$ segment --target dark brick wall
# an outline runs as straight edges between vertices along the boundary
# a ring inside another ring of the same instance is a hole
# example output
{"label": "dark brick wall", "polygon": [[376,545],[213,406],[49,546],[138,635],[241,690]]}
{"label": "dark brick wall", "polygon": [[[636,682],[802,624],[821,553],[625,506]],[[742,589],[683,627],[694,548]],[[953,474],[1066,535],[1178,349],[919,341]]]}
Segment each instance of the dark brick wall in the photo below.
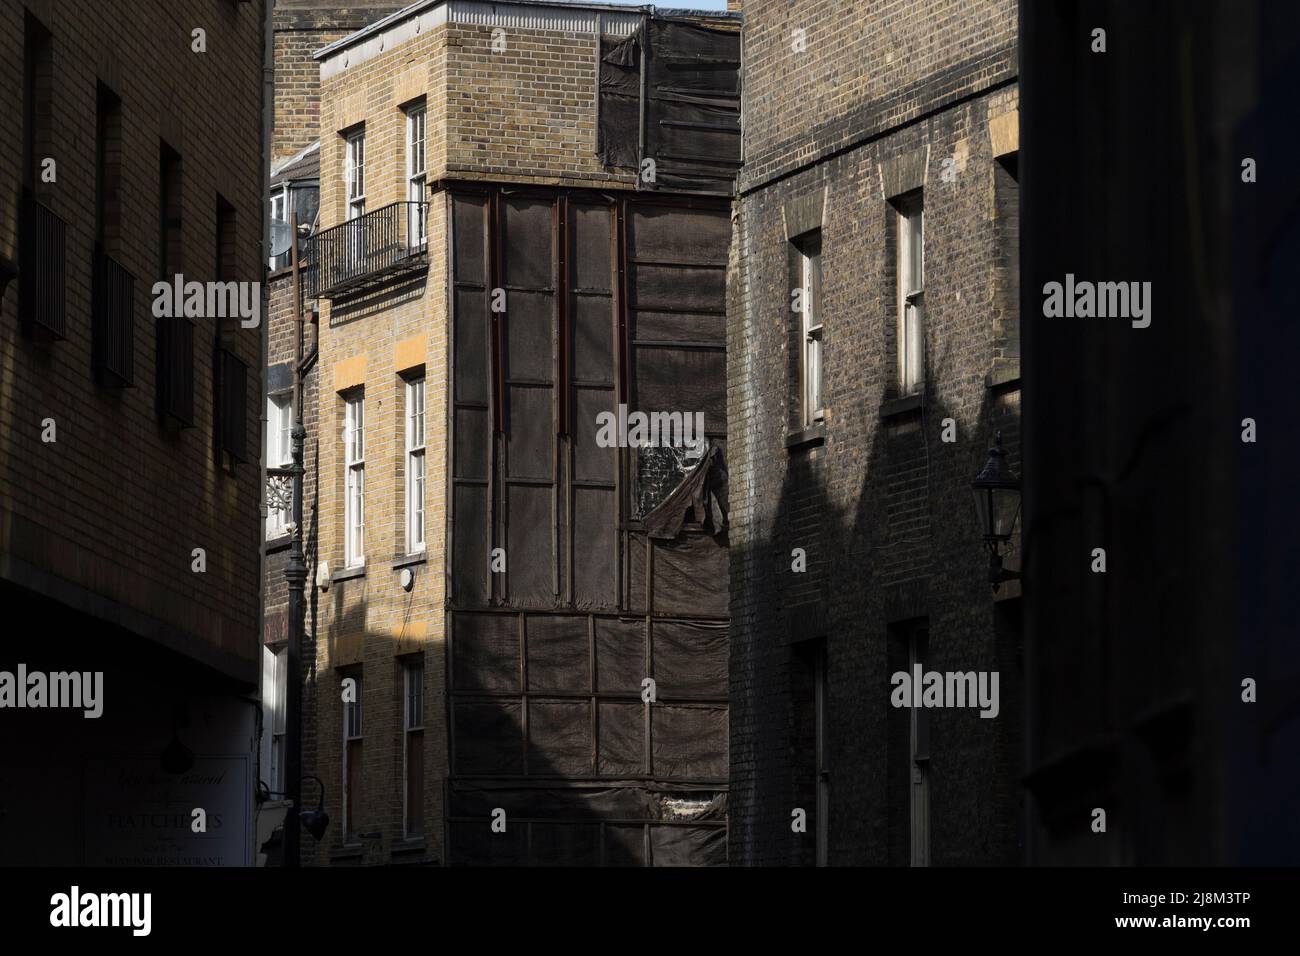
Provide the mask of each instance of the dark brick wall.
{"label": "dark brick wall", "polygon": [[[930,859],[936,865],[1018,863],[1019,684],[1016,642],[999,623],[968,485],[983,463],[994,428],[1000,428],[1018,469],[1018,387],[1013,356],[1015,294],[1007,265],[1015,193],[1000,189],[988,121],[1016,109],[1014,3],[990,3],[965,13],[949,2],[914,2],[886,14],[881,3],[746,2],[746,160],[733,243],[728,310],[730,476],[732,493],[731,636],[731,863],[742,864],[808,863],[813,859],[815,804],[809,806],[808,656],[800,641],[826,637],[830,864],[907,863],[907,786],[890,786],[890,749],[906,748],[907,713],[889,706],[891,624],[929,618],[928,670],[1000,671],[1002,711],[997,719],[980,719],[977,709],[931,710]],[[789,445],[791,322],[787,231],[801,204],[825,191],[822,234],[825,426],[822,434],[791,449]],[[922,405],[885,415],[896,395],[895,211],[882,192],[882,167],[916,158],[925,175],[926,384]],[[802,63],[818,85],[778,81],[799,72],[785,57],[789,29],[806,24],[814,57]],[[850,79],[874,73],[887,52],[917,58],[889,82]],[[791,810],[808,810],[808,833],[792,833]],[[807,572],[791,571],[793,548],[807,551]],[[956,421],[956,442],[940,440],[946,418]],[[1015,598],[1017,586],[1004,584],[1000,597]]]}

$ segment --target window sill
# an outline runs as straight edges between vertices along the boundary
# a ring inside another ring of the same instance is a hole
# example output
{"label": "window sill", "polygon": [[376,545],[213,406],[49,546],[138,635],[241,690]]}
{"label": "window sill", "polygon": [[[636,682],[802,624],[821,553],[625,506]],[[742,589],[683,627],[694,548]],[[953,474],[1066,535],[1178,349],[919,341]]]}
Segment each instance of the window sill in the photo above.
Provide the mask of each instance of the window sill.
{"label": "window sill", "polygon": [[391,855],[395,857],[408,854],[424,852],[427,848],[424,837],[414,837],[396,841],[391,845]]}
{"label": "window sill", "polygon": [[908,415],[923,408],[924,404],[923,389],[912,394],[888,400],[882,403],[880,410],[880,418],[884,420]]}
{"label": "window sill", "polygon": [[332,573],[331,578],[331,584],[354,579],[366,577],[367,568],[365,564],[354,567],[341,569]]}
{"label": "window sill", "polygon": [[823,445],[826,437],[826,426],[824,422],[819,423],[789,432],[786,439],[786,447],[788,451],[795,452]]}
{"label": "window sill", "polygon": [[426,563],[427,559],[427,552],[423,551],[411,554],[401,555],[394,559],[391,566],[392,570],[400,570],[403,568]]}
{"label": "window sill", "polygon": [[292,535],[287,532],[285,532],[272,537],[265,538],[266,554],[278,553],[287,549],[292,545]]}
{"label": "window sill", "polygon": [[332,862],[346,860],[361,859],[363,855],[364,849],[361,844],[351,845],[344,845],[331,848],[329,852],[329,857]]}

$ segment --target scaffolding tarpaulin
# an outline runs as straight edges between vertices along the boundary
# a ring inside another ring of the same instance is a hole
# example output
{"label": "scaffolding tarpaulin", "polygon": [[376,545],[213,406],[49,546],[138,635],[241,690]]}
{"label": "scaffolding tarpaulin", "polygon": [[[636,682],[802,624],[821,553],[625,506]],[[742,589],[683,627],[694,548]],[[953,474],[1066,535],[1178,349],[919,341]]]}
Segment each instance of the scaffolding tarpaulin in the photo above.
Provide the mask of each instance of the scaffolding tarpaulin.
{"label": "scaffolding tarpaulin", "polygon": [[652,18],[647,22],[648,36],[647,83],[648,91],[645,154],[656,162],[655,188],[705,191],[729,193],[740,164],[740,32],[713,28],[670,18]]}
{"label": "scaffolding tarpaulin", "polygon": [[730,194],[740,163],[740,35],[738,30],[709,27],[674,18],[648,17],[639,31],[622,40],[602,38],[599,84],[600,158],[606,166],[640,169],[645,159],[654,160],[654,174],[640,177],[642,187],[652,189]]}
{"label": "scaffolding tarpaulin", "polygon": [[[725,201],[463,184],[452,189],[452,564],[447,656],[449,720],[448,851],[451,862],[485,864],[701,865],[725,862],[727,766],[727,617],[725,277],[730,215]],[[598,439],[598,419],[621,405],[704,422],[695,432],[707,443],[661,447],[658,459]],[[506,833],[492,831],[492,810],[508,816]],[[506,290],[505,311],[492,309],[493,289]]]}
{"label": "scaffolding tarpaulin", "polygon": [[601,160],[606,166],[623,167],[637,167],[639,160],[640,137],[641,65],[641,37],[639,32],[623,40],[602,38],[602,56],[599,80],[599,127]]}

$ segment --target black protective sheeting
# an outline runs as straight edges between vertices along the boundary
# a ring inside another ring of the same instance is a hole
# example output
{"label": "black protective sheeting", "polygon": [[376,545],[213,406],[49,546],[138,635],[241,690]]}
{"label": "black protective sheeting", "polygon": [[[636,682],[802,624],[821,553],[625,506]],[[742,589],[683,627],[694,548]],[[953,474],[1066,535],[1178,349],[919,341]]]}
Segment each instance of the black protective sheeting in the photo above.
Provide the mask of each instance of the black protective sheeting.
{"label": "black protective sheeting", "polygon": [[[675,261],[701,266],[715,266],[726,270],[731,230],[730,216],[719,216],[717,208],[693,208],[675,205],[646,204],[632,208],[628,229],[628,248],[632,259],[644,261]],[[725,304],[715,299],[709,302],[709,307],[725,312]]]}
{"label": "black protective sheeting", "polygon": [[589,690],[590,679],[585,677],[589,671],[590,649],[589,622],[587,617],[534,615],[526,617],[526,631],[528,686],[531,691]]}
{"label": "black protective sheeting", "polygon": [[482,605],[492,596],[488,576],[492,428],[490,416],[491,368],[487,240],[488,199],[480,196],[455,196],[452,201],[453,313],[453,460],[451,501],[453,518],[451,577],[451,600],[462,606]]}
{"label": "black protective sheeting", "polygon": [[[637,33],[623,40],[603,39],[600,73],[600,157],[605,166],[640,168],[647,157],[655,162],[654,176],[642,181],[650,189],[707,192],[729,196],[740,161],[740,33],[669,18],[649,17]],[[648,45],[643,81],[641,59]],[[647,100],[642,117],[642,96]]]}
{"label": "black protective sheeting", "polygon": [[644,677],[646,668],[645,620],[613,620],[597,618],[595,624],[597,690],[604,694],[614,693],[629,694],[639,693],[641,681]]}
{"label": "black protective sheeting", "polygon": [[[727,817],[726,794],[710,786],[675,785],[659,787],[632,786],[625,782],[578,786],[557,785],[553,780],[532,786],[506,781],[452,783],[449,793],[449,813],[452,817],[488,819],[495,808],[505,809],[508,818],[562,820],[603,819],[652,823],[665,822],[700,824],[723,823]],[[694,809],[688,814],[680,813],[679,804],[689,800]]]}
{"label": "black protective sheeting", "polygon": [[653,866],[721,866],[726,864],[726,831],[722,827],[657,826],[650,829]]}
{"label": "black protective sheeting", "polygon": [[618,558],[616,525],[610,518],[617,508],[613,489],[575,488],[573,494],[574,527],[582,536],[582,546],[574,548],[574,605],[579,608],[612,609],[616,604]]}
{"label": "black protective sheeting", "polygon": [[644,152],[656,161],[656,188],[730,193],[733,178],[740,166],[740,31],[714,29],[679,20],[654,18],[647,21],[649,54],[647,62],[648,97]]}
{"label": "black protective sheeting", "polygon": [[557,824],[534,822],[530,824],[529,841],[529,861],[535,865],[599,866],[601,850],[601,829],[599,824]]}
{"label": "black protective sheeting", "polygon": [[598,710],[598,732],[599,736],[598,771],[600,775],[612,777],[629,777],[644,773],[646,754],[644,735],[644,704],[601,701]]}
{"label": "black protective sheeting", "polygon": [[[634,865],[720,862],[725,856],[726,724],[725,272],[730,211],[711,200],[693,200],[694,209],[662,197],[610,197],[578,191],[465,186],[453,187],[452,603],[448,649],[450,692],[449,858],[452,862]],[[630,449],[596,446],[597,417],[624,402],[663,414],[705,414],[709,437],[703,466],[683,448]],[[640,482],[664,508],[646,525],[629,505]],[[506,809],[509,839],[491,831],[491,811]],[[488,571],[494,548],[506,549],[506,573]],[[491,291],[507,289],[506,312],[491,312]],[[657,700],[642,701],[643,679],[657,683]]]}
{"label": "black protective sheeting", "polygon": [[503,194],[500,204],[502,260],[497,268],[507,293],[502,338],[501,375],[505,382],[504,430],[506,434],[504,535],[508,570],[504,578],[507,601],[511,606],[546,607],[556,602],[556,524],[555,398],[556,358],[556,261],[553,199]]}
{"label": "black protective sheeting", "polygon": [[635,167],[639,164],[641,73],[640,68],[641,38],[639,33],[622,40],[602,38],[602,60],[599,80],[600,138],[600,159],[606,166]]}
{"label": "black protective sheeting", "polygon": [[491,830],[491,816],[485,815],[482,821],[470,824],[453,821],[450,827],[449,852],[451,865],[494,866],[522,866],[528,863],[526,848],[528,834],[526,826],[511,826],[508,816],[504,833]]}
{"label": "black protective sheeting", "polygon": [[[718,866],[726,864],[726,795],[715,790],[677,787],[650,789],[624,785],[608,787],[519,787],[506,784],[452,784],[449,790],[450,860],[451,865],[492,865]],[[491,830],[495,811],[505,811],[505,832]]]}
{"label": "black protective sheeting", "polygon": [[726,535],[717,536],[704,532],[685,532],[673,541],[654,541],[653,608],[657,615],[725,619],[728,614],[728,559]]}
{"label": "black protective sheeting", "polygon": [[457,700],[452,707],[453,743],[455,756],[454,771],[461,774],[519,774],[524,770],[522,741],[523,737],[521,705],[512,701],[495,699],[491,700]]}
{"label": "black protective sheeting", "polygon": [[519,624],[516,615],[492,614],[462,614],[455,615],[452,628],[454,647],[452,686],[454,691],[468,691],[515,692],[519,691]]}
{"label": "black protective sheeting", "polygon": [[531,697],[529,702],[528,749],[528,768],[530,775],[587,776],[593,772],[591,705],[589,700],[539,700]]}
{"label": "black protective sheeting", "polygon": [[709,624],[677,621],[655,621],[652,626],[654,670],[658,698],[671,698],[696,696],[726,699],[728,691],[728,625],[720,623]]}
{"label": "black protective sheeting", "polygon": [[725,709],[718,706],[658,703],[651,707],[652,735],[652,763],[655,776],[663,780],[700,780],[721,781],[726,779],[728,762],[727,718]]}
{"label": "black protective sheeting", "polygon": [[[676,540],[653,540],[654,554],[653,591],[654,613],[661,616],[724,619],[728,616],[728,563],[726,535],[716,536],[700,531],[684,531]],[[628,562],[628,608],[644,613],[646,601],[646,535],[638,533],[629,535]]]}

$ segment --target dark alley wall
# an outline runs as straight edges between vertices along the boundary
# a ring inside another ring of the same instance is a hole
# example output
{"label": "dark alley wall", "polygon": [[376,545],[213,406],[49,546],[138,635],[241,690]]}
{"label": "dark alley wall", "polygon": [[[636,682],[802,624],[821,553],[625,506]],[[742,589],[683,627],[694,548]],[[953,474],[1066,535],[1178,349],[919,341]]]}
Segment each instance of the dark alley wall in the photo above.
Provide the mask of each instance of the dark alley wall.
{"label": "dark alley wall", "polygon": [[[1026,627],[1030,700],[1031,861],[1037,863],[1185,864],[1292,863],[1300,857],[1297,694],[1295,509],[1290,487],[1299,448],[1291,361],[1298,351],[1293,266],[1298,239],[1294,83],[1300,22],[1290,3],[1068,3],[1022,5],[1023,138]],[[1151,282],[1150,326],[1138,329],[1123,318],[1046,318],[1042,287],[1069,274],[1082,279]],[[1107,809],[1107,833],[1093,833],[1088,824],[1094,807]],[[1090,553],[1106,548],[1106,573],[1092,573]],[[1242,700],[1245,679],[1257,681],[1257,704]],[[1243,161],[1257,162],[1257,182],[1244,181]],[[1256,441],[1242,441],[1247,417],[1256,422]],[[1093,51],[1098,28],[1106,30],[1106,52]]]}

